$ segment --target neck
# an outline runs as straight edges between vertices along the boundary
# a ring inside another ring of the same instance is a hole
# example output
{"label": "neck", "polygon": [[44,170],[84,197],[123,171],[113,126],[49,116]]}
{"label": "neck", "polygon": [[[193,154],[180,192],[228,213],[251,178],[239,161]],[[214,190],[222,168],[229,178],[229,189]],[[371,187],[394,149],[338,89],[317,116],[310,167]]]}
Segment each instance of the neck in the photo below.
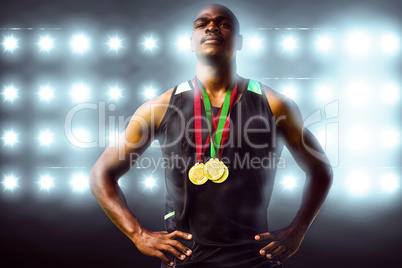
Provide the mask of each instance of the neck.
{"label": "neck", "polygon": [[233,63],[215,64],[208,63],[200,61],[197,61],[196,68],[196,75],[198,79],[199,79],[203,86],[205,91],[210,94],[214,94],[225,93],[234,79],[236,79],[236,65],[235,60]]}

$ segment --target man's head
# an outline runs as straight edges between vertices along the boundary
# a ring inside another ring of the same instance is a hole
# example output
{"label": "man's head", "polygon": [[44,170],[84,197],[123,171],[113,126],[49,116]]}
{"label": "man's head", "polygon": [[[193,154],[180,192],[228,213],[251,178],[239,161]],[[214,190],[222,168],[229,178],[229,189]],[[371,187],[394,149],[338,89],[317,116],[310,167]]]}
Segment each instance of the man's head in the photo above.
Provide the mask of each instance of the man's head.
{"label": "man's head", "polygon": [[239,33],[240,29],[238,20],[231,10],[224,6],[216,4],[212,4],[205,7],[200,10],[195,19],[193,27],[193,32],[191,40],[191,48],[198,58],[200,57],[204,58],[213,57],[222,57],[228,59],[232,59],[235,57],[236,51],[242,49],[242,37]]}

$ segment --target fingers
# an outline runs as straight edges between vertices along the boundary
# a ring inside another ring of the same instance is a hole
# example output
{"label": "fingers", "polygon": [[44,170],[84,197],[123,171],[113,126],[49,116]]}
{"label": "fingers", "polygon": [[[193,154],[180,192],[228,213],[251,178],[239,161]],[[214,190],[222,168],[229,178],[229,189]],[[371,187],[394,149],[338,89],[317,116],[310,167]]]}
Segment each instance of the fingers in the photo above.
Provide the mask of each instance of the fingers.
{"label": "fingers", "polygon": [[189,256],[191,255],[192,251],[188,248],[176,240],[169,240],[169,245],[170,245],[177,249],[186,255]]}
{"label": "fingers", "polygon": [[188,233],[185,233],[181,231],[175,230],[177,231],[172,232],[167,235],[169,239],[170,238],[173,238],[180,237],[187,240],[191,240],[192,239],[192,235]]}
{"label": "fingers", "polygon": [[163,261],[166,265],[170,266],[170,267],[174,265],[174,262],[170,259],[164,254],[163,254],[160,250],[156,256],[157,257]]}
{"label": "fingers", "polygon": [[255,240],[260,241],[269,239],[274,240],[274,239],[271,233],[268,232],[266,233],[259,234],[255,236]]}
{"label": "fingers", "polygon": [[289,257],[289,253],[284,253],[286,254],[282,254],[282,256],[278,258],[279,259],[275,262],[279,265],[281,264]]}

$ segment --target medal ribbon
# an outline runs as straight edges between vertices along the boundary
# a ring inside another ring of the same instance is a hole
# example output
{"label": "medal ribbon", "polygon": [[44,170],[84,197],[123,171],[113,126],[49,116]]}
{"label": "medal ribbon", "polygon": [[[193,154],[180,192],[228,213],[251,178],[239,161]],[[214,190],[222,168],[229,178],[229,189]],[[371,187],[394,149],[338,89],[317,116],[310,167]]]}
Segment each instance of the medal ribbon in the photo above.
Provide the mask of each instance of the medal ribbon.
{"label": "medal ribbon", "polygon": [[[211,104],[208,95],[203,88],[199,80],[195,77],[193,81],[195,86],[194,99],[195,129],[196,150],[197,154],[198,162],[201,162],[202,157],[210,143],[212,144],[210,154],[211,158],[215,158],[218,151],[218,158],[221,158],[223,150],[223,145],[227,141],[229,132],[230,122],[230,114],[237,96],[237,83],[232,83],[226,93],[224,101],[216,118],[215,118],[211,109]],[[203,101],[207,117],[209,133],[204,147],[202,150],[201,111],[201,91],[203,96]]]}

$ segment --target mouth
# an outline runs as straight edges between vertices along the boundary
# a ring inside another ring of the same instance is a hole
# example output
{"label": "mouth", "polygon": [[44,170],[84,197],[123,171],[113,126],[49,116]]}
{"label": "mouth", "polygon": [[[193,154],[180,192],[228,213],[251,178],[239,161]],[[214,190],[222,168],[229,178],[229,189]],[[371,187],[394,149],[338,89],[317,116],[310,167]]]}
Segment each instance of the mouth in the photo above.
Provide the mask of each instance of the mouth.
{"label": "mouth", "polygon": [[208,36],[204,38],[203,38],[201,42],[201,43],[214,44],[222,43],[224,41],[223,38],[222,38],[218,36]]}

